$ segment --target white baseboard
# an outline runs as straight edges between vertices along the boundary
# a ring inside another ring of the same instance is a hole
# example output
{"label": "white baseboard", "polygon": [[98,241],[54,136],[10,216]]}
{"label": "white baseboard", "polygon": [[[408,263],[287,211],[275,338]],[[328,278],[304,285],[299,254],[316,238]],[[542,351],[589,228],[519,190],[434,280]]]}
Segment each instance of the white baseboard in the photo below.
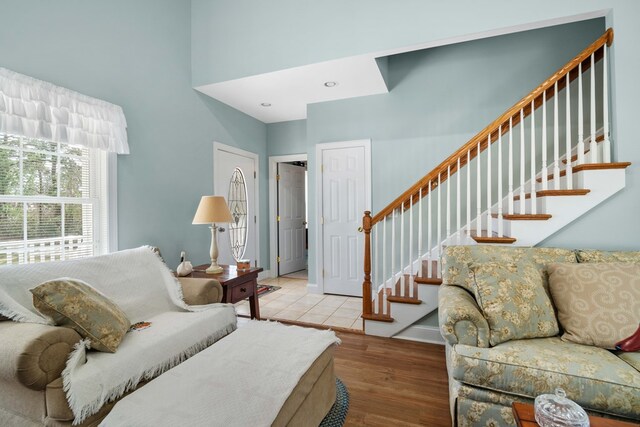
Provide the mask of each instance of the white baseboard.
{"label": "white baseboard", "polygon": [[439,328],[434,326],[418,325],[412,325],[402,331],[394,336],[392,338],[409,340],[434,344],[444,345],[445,342],[441,335]]}
{"label": "white baseboard", "polygon": [[316,294],[320,294],[324,293],[322,292],[317,284],[308,283],[307,285],[307,289],[309,293]]}

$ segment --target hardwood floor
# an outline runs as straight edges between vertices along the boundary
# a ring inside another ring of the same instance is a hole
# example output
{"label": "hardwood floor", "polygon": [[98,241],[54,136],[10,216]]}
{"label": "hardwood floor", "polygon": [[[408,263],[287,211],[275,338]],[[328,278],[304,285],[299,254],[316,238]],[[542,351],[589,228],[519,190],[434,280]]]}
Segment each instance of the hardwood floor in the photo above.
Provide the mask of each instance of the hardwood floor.
{"label": "hardwood floor", "polygon": [[337,332],[343,343],[336,349],[335,358],[336,374],[347,387],[350,395],[350,406],[345,426],[451,426],[448,398],[448,384],[446,371],[444,346],[420,343],[396,339],[382,338],[342,332]]}

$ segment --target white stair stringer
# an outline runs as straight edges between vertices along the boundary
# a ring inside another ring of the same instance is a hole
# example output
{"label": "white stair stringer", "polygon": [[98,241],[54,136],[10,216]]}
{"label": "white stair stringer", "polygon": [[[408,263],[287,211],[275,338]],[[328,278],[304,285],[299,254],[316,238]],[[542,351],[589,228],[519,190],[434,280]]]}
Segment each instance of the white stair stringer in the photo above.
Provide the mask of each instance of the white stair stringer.
{"label": "white stair stringer", "polygon": [[[504,221],[504,229],[505,235],[516,238],[515,246],[533,246],[541,242],[586,213],[625,187],[625,169],[604,169],[600,170],[585,170],[573,174],[573,188],[591,190],[586,195],[570,196],[554,196],[536,197],[537,212],[552,215],[549,220],[532,220]],[[531,212],[531,199],[525,200],[526,212]],[[521,201],[517,200],[514,205],[514,211],[518,212]],[[494,217],[494,229],[497,229],[497,221]]]}
{"label": "white stair stringer", "polygon": [[367,335],[373,335],[385,337],[391,337],[410,326],[418,320],[437,309],[438,305],[438,294],[439,286],[435,285],[422,284],[418,284],[418,297],[421,301],[421,304],[408,304],[391,302],[391,311],[394,322],[385,322],[365,320],[365,330]]}

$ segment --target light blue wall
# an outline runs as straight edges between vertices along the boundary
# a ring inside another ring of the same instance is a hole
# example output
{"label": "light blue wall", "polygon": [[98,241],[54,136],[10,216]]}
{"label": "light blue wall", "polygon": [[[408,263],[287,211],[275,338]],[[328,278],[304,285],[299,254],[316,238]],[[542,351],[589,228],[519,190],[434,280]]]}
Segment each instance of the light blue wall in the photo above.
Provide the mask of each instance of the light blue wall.
{"label": "light blue wall", "polygon": [[293,121],[267,124],[267,150],[268,156],[274,156],[307,153],[308,147],[306,133],[307,120],[297,120]]}
{"label": "light blue wall", "polygon": [[323,0],[280,0],[267,2],[260,0],[192,0],[193,32],[193,81],[196,86],[338,58],[424,43],[436,43],[442,40],[475,34],[561,18],[577,19],[576,15],[595,12],[601,15],[613,8],[617,29],[629,33],[620,37],[633,37],[638,34],[637,21],[639,6],[637,0],[591,0],[573,1],[541,0],[534,2],[520,2],[516,8],[511,0],[493,0],[482,2],[471,0],[442,1],[426,0],[404,0],[400,2],[385,0]]}
{"label": "light blue wall", "polygon": [[[1,7],[0,44],[0,66],[63,86],[122,106],[128,122],[128,134],[131,154],[118,158],[118,211],[119,245],[121,249],[147,244],[159,245],[170,267],[176,267],[180,250],[184,248],[195,263],[207,262],[210,235],[206,226],[190,225],[200,197],[213,192],[213,140],[258,153],[261,158],[261,193],[260,218],[267,218],[266,125],[191,89],[190,51],[191,34],[189,2],[168,0],[100,1],[67,0],[52,2],[29,0],[4,0]],[[261,257],[268,260],[268,231],[266,221],[262,230]]]}

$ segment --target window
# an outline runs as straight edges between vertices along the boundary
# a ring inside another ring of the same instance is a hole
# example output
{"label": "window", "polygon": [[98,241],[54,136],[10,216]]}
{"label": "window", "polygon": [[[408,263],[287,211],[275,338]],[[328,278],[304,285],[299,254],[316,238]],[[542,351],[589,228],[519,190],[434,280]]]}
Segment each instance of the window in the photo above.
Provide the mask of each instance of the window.
{"label": "window", "polygon": [[229,226],[229,236],[232,255],[236,261],[240,260],[244,255],[246,249],[247,237],[248,200],[247,193],[247,189],[244,175],[241,169],[236,167],[231,177],[229,190],[228,201],[229,208],[233,219]]}
{"label": "window", "polygon": [[0,134],[0,265],[28,263],[81,258],[107,252],[107,215],[106,192],[107,154],[100,150],[47,141]]}

